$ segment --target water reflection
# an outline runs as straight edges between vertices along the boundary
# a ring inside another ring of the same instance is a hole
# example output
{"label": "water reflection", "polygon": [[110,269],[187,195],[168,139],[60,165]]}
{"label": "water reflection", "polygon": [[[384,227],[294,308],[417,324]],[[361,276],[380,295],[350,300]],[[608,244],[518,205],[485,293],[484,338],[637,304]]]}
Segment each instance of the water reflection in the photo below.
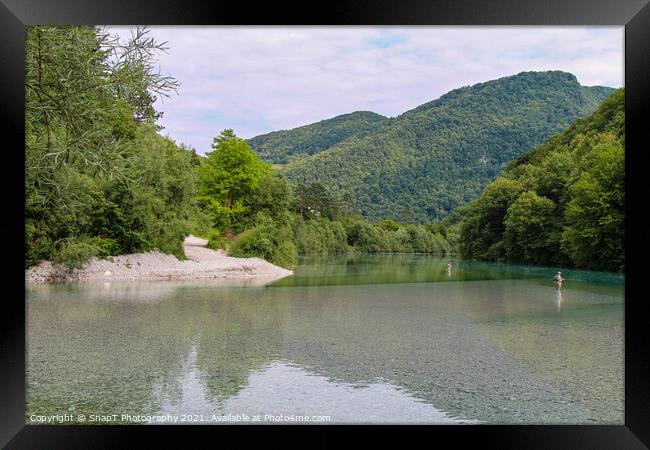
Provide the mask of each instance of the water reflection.
{"label": "water reflection", "polygon": [[[394,257],[370,262],[323,260],[318,263],[327,279],[347,277],[340,285],[309,285],[318,275],[310,265],[297,271],[296,285],[242,288],[170,282],[99,285],[68,285],[29,289],[27,305],[28,351],[27,355],[28,413],[53,414],[73,411],[92,414],[212,411],[240,413],[246,409],[274,413],[281,411],[339,411],[339,421],[364,421],[370,410],[378,410],[373,420],[383,421],[393,412],[394,421],[476,420],[491,423],[623,423],[622,286],[580,282],[565,287],[572,300],[562,305],[562,315],[548,279],[501,279],[508,271],[495,269],[494,279],[467,282],[361,283],[389,276],[387,267],[393,267],[393,279],[406,280]],[[410,276],[417,279],[424,273],[440,273],[446,282],[446,262],[422,257],[408,261]],[[476,278],[486,270],[456,263],[451,277]]]}
{"label": "water reflection", "polygon": [[440,424],[473,423],[475,421],[454,419],[427,403],[410,395],[399,386],[379,381],[367,384],[348,384],[335,381],[292,363],[280,360],[271,362],[261,369],[251,372],[246,383],[232,396],[222,399],[212,397],[196,364],[196,353],[194,348],[190,354],[182,384],[181,396],[170,397],[158,388],[154,394],[160,398],[160,413],[173,415],[190,414],[195,416],[197,422],[208,423],[225,422],[252,422],[255,415],[260,419],[260,423],[295,423],[293,416],[327,416],[327,423],[419,423]]}
{"label": "water reflection", "polygon": [[557,309],[558,312],[560,312],[562,301],[563,300],[562,293],[561,289],[556,289],[555,294],[555,302]]}

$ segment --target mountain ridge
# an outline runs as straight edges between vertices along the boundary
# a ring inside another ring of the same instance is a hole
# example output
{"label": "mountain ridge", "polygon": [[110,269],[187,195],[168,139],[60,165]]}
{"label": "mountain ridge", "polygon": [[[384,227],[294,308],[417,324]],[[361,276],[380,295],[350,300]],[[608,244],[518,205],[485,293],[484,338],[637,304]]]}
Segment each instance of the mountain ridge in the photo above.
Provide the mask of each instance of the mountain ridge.
{"label": "mountain ridge", "polygon": [[381,124],[391,119],[371,111],[354,111],[354,112],[338,115],[334,117],[287,130],[279,130],[259,135],[247,140],[248,144],[264,161],[279,164],[283,164],[296,157],[312,155],[328,148],[350,137],[367,134],[377,129]]}
{"label": "mountain ridge", "polygon": [[529,71],[456,89],[393,118],[381,120],[371,132],[353,133],[327,148],[320,148],[307,156],[292,159],[280,170],[292,183],[307,183],[318,181],[338,195],[349,194],[355,199],[354,209],[358,213],[373,220],[388,218],[405,222],[423,222],[440,218],[453,209],[477,197],[485,185],[496,177],[510,160],[537,146],[575,121],[590,114],[613,89],[601,86],[589,87],[580,85],[575,75],[560,71],[533,72]]}

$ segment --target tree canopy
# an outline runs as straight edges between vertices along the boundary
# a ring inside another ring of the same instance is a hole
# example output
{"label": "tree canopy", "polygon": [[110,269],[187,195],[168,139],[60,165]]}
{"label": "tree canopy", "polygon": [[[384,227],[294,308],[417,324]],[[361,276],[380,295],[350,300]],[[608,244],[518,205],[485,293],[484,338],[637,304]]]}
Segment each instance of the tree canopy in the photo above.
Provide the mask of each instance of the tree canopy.
{"label": "tree canopy", "polygon": [[241,222],[246,214],[250,212],[250,206],[248,202],[263,176],[269,172],[269,166],[263,163],[249,147],[245,140],[237,137],[232,130],[226,129],[218,136],[214,138],[213,151],[206,153],[206,159],[199,167],[199,201],[207,210],[211,216],[216,227],[231,231],[237,222]]}
{"label": "tree canopy", "polygon": [[[281,265],[292,266],[299,254],[363,252],[424,252],[444,254],[455,252],[459,241],[467,257],[549,264],[572,263],[585,268],[616,269],[624,267],[624,114],[622,89],[608,98],[594,113],[525,155],[521,153],[593,109],[610,89],[581,87],[573,75],[560,72],[529,72],[452,91],[391,120],[370,112],[358,112],[287,131],[278,132],[245,141],[228,128],[215,137],[210,151],[201,157],[196,150],[162,136],[154,101],[175,91],[180,83],[154,69],[155,56],[167,48],[149,37],[147,28],[138,28],[126,42],[96,26],[29,26],[26,31],[26,98],[25,254],[27,267],[46,259],[75,269],[91,258],[157,249],[184,258],[182,241],[191,232],[208,237],[210,247],[226,247],[233,256],[260,256]],[[251,146],[270,161],[290,162],[280,168],[264,162]],[[481,196],[466,207],[490,179]],[[460,242],[457,228],[462,219]]]}

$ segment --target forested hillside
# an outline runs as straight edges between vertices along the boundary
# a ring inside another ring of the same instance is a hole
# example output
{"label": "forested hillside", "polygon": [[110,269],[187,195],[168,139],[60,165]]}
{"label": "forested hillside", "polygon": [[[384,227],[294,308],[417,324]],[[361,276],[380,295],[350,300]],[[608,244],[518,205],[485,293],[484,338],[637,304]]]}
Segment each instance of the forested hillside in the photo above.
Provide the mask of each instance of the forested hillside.
{"label": "forested hillside", "polygon": [[364,136],[376,130],[382,125],[389,122],[388,118],[372,112],[364,111],[358,111],[348,114],[340,115],[333,118],[320,121],[316,123],[289,130],[276,131],[249,139],[248,143],[252,149],[258,153],[263,161],[282,164],[293,159],[312,155],[328,148],[348,138]]}
{"label": "forested hillside", "polygon": [[487,186],[481,196],[469,206],[462,224],[460,244],[465,257],[536,264],[573,265],[582,268],[601,270],[624,270],[625,172],[625,125],[624,90],[620,89],[606,99],[594,114],[579,121],[543,145],[511,162],[503,174]]}
{"label": "forested hillside", "polygon": [[281,172],[293,183],[319,181],[336,195],[350,199],[355,212],[372,220],[392,219],[404,222],[424,222],[441,218],[451,210],[477,197],[488,182],[496,178],[510,160],[537,146],[578,119],[591,113],[613,89],[602,87],[585,87],[580,85],[574,75],[558,71],[524,73],[457,89],[386,122],[375,131],[364,136],[351,137],[313,155],[291,161]]}

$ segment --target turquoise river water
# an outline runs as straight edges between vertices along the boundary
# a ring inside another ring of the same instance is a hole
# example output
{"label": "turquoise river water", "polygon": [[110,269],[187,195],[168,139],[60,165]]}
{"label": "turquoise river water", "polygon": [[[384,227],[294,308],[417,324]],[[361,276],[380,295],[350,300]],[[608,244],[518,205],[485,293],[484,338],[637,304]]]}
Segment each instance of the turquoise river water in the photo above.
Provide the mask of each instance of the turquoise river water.
{"label": "turquoise river water", "polygon": [[453,258],[450,272],[447,259],[425,255],[376,255],[303,259],[293,275],[266,287],[226,286],[214,281],[176,282],[102,282],[28,287],[27,292],[27,423],[311,423],[542,424],[624,424],[623,343],[624,275],[564,270],[566,280],[560,292],[554,288],[552,277],[557,269],[471,262]]}

